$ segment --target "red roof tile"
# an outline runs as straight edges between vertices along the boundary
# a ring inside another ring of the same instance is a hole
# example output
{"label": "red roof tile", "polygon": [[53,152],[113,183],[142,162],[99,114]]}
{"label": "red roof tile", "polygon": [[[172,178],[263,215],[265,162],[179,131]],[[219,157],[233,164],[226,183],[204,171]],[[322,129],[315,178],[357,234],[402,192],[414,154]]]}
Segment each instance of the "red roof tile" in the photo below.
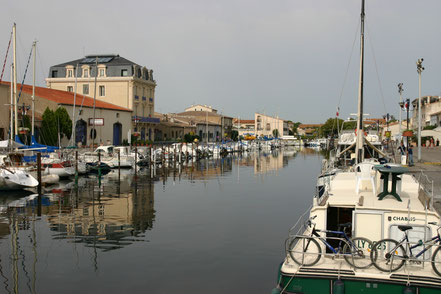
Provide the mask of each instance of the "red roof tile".
{"label": "red roof tile", "polygon": [[[55,102],[59,104],[69,105],[73,105],[74,99],[74,93],[70,92],[52,89],[40,87],[35,86],[35,95],[39,98],[46,99]],[[95,105],[96,108],[116,110],[125,111],[131,112],[131,110],[117,105],[101,101],[97,99]],[[75,104],[77,106],[89,107],[93,107],[94,99],[90,97],[82,95],[77,93]],[[28,94],[32,94],[32,85],[23,85],[23,92]],[[17,91],[20,91],[21,85],[17,83]],[[9,85],[11,83],[2,81],[1,84]],[[82,100],[84,96],[84,101]]]}

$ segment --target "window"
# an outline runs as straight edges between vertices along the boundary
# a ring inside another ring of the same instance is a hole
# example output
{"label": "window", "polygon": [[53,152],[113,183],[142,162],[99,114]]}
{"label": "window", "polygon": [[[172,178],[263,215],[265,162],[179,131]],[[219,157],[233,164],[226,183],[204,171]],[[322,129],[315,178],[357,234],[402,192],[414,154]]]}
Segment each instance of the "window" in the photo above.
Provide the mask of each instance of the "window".
{"label": "window", "polygon": [[128,70],[126,69],[122,69],[121,72],[121,76],[128,76]]}
{"label": "window", "polygon": [[84,84],[83,87],[83,94],[89,94],[89,84]]}
{"label": "window", "polygon": [[141,69],[138,69],[138,78],[141,78]]}
{"label": "window", "polygon": [[88,69],[84,69],[83,72],[83,77],[88,78],[89,76],[89,70]]}
{"label": "window", "polygon": [[116,113],[116,118],[119,118],[119,113]]}
{"label": "window", "polygon": [[53,70],[52,73],[51,77],[53,78],[57,78],[58,76],[58,71],[57,70]]}
{"label": "window", "polygon": [[266,125],[266,129],[267,131],[271,130],[270,123],[267,123]]}
{"label": "window", "polygon": [[101,96],[105,96],[105,86],[99,86],[99,95]]}
{"label": "window", "polygon": [[68,70],[67,71],[67,76],[69,77],[73,77],[73,71],[74,70],[70,69]]}
{"label": "window", "polygon": [[99,71],[99,75],[100,77],[104,77],[105,75],[105,69],[104,68],[100,68]]}
{"label": "window", "polygon": [[67,91],[69,92],[73,92],[73,87],[71,86],[67,86]]}

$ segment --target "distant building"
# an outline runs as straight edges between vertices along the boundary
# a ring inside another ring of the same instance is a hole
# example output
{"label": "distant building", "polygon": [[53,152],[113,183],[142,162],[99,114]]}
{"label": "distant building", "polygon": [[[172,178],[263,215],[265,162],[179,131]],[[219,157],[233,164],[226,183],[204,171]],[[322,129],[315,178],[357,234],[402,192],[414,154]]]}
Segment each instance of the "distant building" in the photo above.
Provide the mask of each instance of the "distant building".
{"label": "distant building", "polygon": [[[120,106],[98,100],[96,100],[95,109],[96,134],[94,142],[97,144],[108,144],[121,145],[123,140],[127,140],[131,122],[131,110]],[[41,125],[41,119],[46,108],[48,108],[55,111],[58,107],[65,107],[72,121],[73,117],[74,93],[40,87],[35,87],[35,111],[37,131],[36,130],[37,139],[44,144],[44,138],[40,136],[38,130]],[[93,139],[93,108],[94,100],[90,97],[82,95],[77,95],[75,103],[75,118],[76,122],[75,131],[75,144],[84,146],[92,144]],[[20,96],[19,104],[27,109],[27,115],[31,116],[30,111],[32,91],[32,86],[28,85],[24,85],[23,90]],[[0,102],[3,105],[10,103],[10,91],[9,83],[2,82],[0,85]],[[0,107],[1,114],[5,119],[0,121],[9,122],[9,111],[8,107]],[[63,146],[67,146],[70,140],[64,137],[61,142]],[[6,129],[7,134],[9,125],[0,127],[0,129]],[[18,117],[20,118],[22,112],[20,112]],[[20,89],[21,85],[17,87]]]}
{"label": "distant building", "polygon": [[300,124],[297,129],[298,134],[301,136],[313,136],[323,124]]}
{"label": "distant building", "polygon": [[200,136],[201,140],[206,141],[208,135],[208,141],[211,142],[221,141],[223,137],[224,138],[231,138],[231,133],[233,126],[233,118],[228,116],[222,115],[217,113],[217,110],[210,108],[215,111],[194,110],[190,110],[183,112],[174,114],[174,117],[178,119],[187,121],[197,126],[197,131],[196,135]]}
{"label": "distant building", "polygon": [[259,136],[274,137],[274,131],[277,130],[278,136],[279,137],[283,136],[284,134],[284,120],[277,117],[270,116],[258,113],[255,113],[255,126],[256,136]]}
{"label": "distant building", "polygon": [[[159,123],[158,119],[153,117],[154,111],[156,82],[153,77],[153,71],[126,59],[118,55],[89,55],[82,58],[49,67],[49,77],[45,80],[48,88],[71,92],[75,92],[75,86],[78,94],[93,97],[96,90],[96,99],[106,102],[114,104],[133,111],[131,128],[133,132],[138,132],[142,140],[147,139],[154,140],[154,132],[155,126]],[[97,81],[95,86],[95,76]]]}
{"label": "distant building", "polygon": [[[421,115],[422,117],[422,128],[429,125],[433,126],[440,127],[441,117],[441,96],[425,96],[421,98],[422,109]],[[413,108],[414,110],[412,116],[412,128],[417,130],[418,126],[418,98],[412,101]]]}
{"label": "distant building", "polygon": [[238,135],[244,137],[248,135],[250,136],[254,136],[256,135],[255,128],[255,120],[242,120],[237,118],[233,120],[234,128],[234,129],[238,131]]}
{"label": "distant building", "polygon": [[169,114],[163,114],[155,113],[155,117],[160,118],[160,122],[157,126],[155,130],[155,137],[156,141],[165,141],[169,140],[176,141],[184,138],[185,135],[191,133],[196,134],[196,125],[192,124],[188,121],[176,119],[173,115]]}
{"label": "distant building", "polygon": [[193,105],[189,107],[185,108],[185,112],[199,111],[206,112],[204,111],[208,112],[217,113],[217,110],[212,108],[211,106],[204,105],[198,104],[197,105]]}

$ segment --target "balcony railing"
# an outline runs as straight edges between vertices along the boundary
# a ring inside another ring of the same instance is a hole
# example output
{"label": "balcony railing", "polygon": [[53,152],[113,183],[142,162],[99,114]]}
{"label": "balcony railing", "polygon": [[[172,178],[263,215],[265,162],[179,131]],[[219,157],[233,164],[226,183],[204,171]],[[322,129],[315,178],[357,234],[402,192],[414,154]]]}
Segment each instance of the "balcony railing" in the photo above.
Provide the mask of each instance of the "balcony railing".
{"label": "balcony railing", "polygon": [[135,95],[134,97],[136,101],[139,101],[139,96]]}
{"label": "balcony railing", "polygon": [[159,118],[149,117],[136,116],[132,116],[132,122],[139,123],[159,123],[160,121],[160,119]]}
{"label": "balcony railing", "polygon": [[147,98],[143,96],[142,99],[142,101],[146,101],[147,99]]}

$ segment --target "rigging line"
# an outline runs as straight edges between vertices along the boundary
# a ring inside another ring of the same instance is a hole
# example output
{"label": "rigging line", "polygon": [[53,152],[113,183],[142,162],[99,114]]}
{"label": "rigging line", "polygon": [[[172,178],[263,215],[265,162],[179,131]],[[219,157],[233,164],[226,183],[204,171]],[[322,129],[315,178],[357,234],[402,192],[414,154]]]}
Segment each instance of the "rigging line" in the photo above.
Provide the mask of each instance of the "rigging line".
{"label": "rigging line", "polygon": [[351,62],[355,46],[360,26],[360,22],[359,22],[356,27],[357,27],[354,38],[353,42],[350,57],[347,66],[343,84],[340,94],[339,98],[338,107],[340,107],[343,94],[348,75],[349,69]]}
{"label": "rigging line", "polygon": [[385,113],[387,113],[387,110],[384,97],[380,79],[377,64],[375,54],[373,47],[373,43],[370,37],[369,38],[370,33],[369,28],[366,21],[366,26],[368,34],[367,34],[369,46],[372,52],[373,56],[376,73],[378,83],[379,83],[380,94],[381,96],[384,109]]}
{"label": "rigging line", "polygon": [[47,68],[45,65],[44,67],[45,63],[43,59],[40,54],[40,51],[42,50],[37,50],[37,55],[40,66],[40,69],[43,75],[43,77],[49,77],[48,71],[46,70]]}
{"label": "rigging line", "polygon": [[7,49],[5,56],[4,62],[1,75],[0,78],[0,82],[2,81],[4,73],[5,68],[7,61],[8,54],[10,47],[12,39],[13,34],[11,30],[11,35],[9,41]]}
{"label": "rigging line", "polygon": [[18,104],[19,100],[20,99],[23,87],[29,66],[33,51],[33,48],[31,48],[31,51],[29,55],[28,60],[23,77],[19,93],[19,95],[18,95],[16,103]]}

